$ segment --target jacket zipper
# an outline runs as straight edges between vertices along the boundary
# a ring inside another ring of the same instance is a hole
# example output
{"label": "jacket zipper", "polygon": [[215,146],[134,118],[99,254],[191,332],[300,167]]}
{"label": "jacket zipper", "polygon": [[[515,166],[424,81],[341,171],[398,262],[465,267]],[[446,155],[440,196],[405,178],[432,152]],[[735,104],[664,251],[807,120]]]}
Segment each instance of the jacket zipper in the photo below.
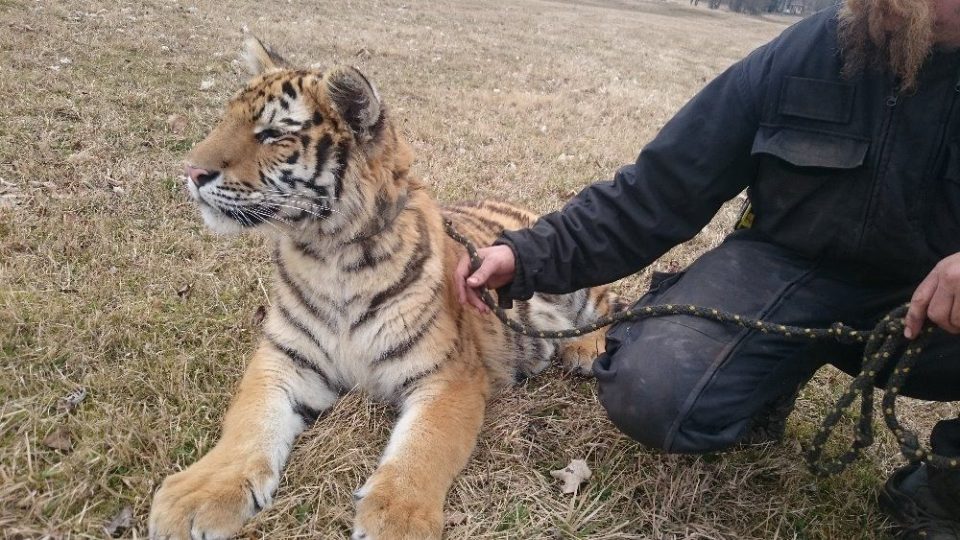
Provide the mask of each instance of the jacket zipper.
{"label": "jacket zipper", "polygon": [[862,250],[867,228],[873,212],[874,201],[879,187],[881,172],[881,165],[884,161],[886,148],[890,133],[894,114],[900,98],[899,92],[896,88],[896,81],[891,86],[892,93],[885,99],[886,110],[881,131],[882,135],[875,159],[875,168],[869,195],[860,228],[860,234],[853,254],[855,258]]}

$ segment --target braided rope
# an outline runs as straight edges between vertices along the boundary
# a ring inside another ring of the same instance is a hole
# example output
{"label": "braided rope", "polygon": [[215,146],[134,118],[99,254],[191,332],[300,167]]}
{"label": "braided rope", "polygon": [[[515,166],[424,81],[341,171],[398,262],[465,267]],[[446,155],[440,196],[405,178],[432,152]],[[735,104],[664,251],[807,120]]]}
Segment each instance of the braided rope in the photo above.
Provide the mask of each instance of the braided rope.
{"label": "braided rope", "polygon": [[[565,330],[543,330],[527,327],[510,317],[487,290],[482,290],[479,296],[501,322],[515,332],[532,338],[553,339],[576,338],[617,322],[675,315],[687,315],[738,326],[745,329],[797,339],[832,340],[844,343],[865,343],[865,348],[861,370],[825,417],[814,437],[806,455],[809,467],[818,477],[838,474],[861,455],[863,449],[873,445],[874,385],[880,372],[887,366],[893,364],[894,368],[888,379],[881,405],[885,422],[900,444],[901,451],[908,460],[925,462],[939,468],[960,469],[960,458],[937,455],[922,446],[917,435],[900,423],[896,413],[896,400],[919,356],[935,327],[928,324],[914,341],[910,341],[903,336],[904,320],[908,306],[900,306],[885,316],[872,331],[857,330],[836,322],[829,328],[807,328],[766,322],[719,310],[692,305],[673,304],[638,307],[604,317],[591,324]],[[845,411],[859,396],[860,410],[855,419],[854,439],[848,450],[836,457],[824,458],[824,447],[836,429]],[[444,219],[446,234],[465,247],[471,261],[471,271],[475,271],[482,262],[473,243],[457,231],[450,220]]]}

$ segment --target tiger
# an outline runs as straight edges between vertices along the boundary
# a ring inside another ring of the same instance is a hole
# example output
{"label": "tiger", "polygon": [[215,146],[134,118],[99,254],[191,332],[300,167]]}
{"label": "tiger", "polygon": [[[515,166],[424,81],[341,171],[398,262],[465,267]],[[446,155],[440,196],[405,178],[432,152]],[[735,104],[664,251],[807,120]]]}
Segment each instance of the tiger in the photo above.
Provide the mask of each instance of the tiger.
{"label": "tiger", "polygon": [[[207,227],[218,233],[259,232],[269,238],[275,270],[270,307],[261,327],[262,335],[223,420],[221,436],[213,448],[191,466],[166,478],[153,496],[148,525],[150,538],[230,538],[254,515],[270,506],[295,439],[350,390],[397,406],[400,414],[376,469],[356,492],[352,539],[421,540],[443,537],[443,508],[447,492],[475,448],[488,401],[500,390],[546,369],[556,357],[570,370],[589,375],[592,360],[605,350],[603,329],[563,342],[527,338],[503,326],[491,315],[460,305],[452,275],[465,249],[445,234],[444,219],[479,246],[489,244],[504,230],[530,227],[538,215],[505,201],[484,200],[441,206],[411,171],[413,155],[374,85],[355,67],[295,69],[272,48],[250,35],[242,52],[253,78],[229,101],[220,123],[188,152],[185,162],[185,184]],[[590,323],[611,312],[615,299],[603,285],[564,295],[538,294],[516,305],[512,316],[524,324],[556,329]]]}

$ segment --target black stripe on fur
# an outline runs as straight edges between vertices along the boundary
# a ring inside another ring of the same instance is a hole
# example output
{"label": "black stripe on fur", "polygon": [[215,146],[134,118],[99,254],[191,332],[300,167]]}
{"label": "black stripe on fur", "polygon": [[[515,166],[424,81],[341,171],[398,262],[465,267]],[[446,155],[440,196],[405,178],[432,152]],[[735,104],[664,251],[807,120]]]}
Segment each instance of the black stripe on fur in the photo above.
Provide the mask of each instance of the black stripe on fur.
{"label": "black stripe on fur", "polygon": [[430,241],[430,234],[423,214],[419,214],[417,224],[417,242],[401,273],[401,278],[374,296],[371,300],[366,313],[351,325],[351,332],[374,317],[378,308],[389,300],[405,290],[422,277],[424,264],[431,258]]}
{"label": "black stripe on fur", "polygon": [[273,336],[267,334],[266,338],[273,348],[281,353],[297,367],[303,369],[313,372],[318,376],[328,389],[335,391],[337,390],[331,385],[329,377],[320,367],[298,351],[282,344]]}

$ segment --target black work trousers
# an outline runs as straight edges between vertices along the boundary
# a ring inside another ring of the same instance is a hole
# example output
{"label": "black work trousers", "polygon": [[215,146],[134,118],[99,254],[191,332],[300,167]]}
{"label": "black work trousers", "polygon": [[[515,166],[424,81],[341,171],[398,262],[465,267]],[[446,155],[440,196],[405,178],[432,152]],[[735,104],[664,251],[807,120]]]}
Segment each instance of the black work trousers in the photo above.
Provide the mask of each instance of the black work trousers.
{"label": "black work trousers", "polygon": [[[772,403],[806,383],[817,369],[829,363],[852,375],[859,371],[863,345],[813,342],[757,332],[688,316],[677,316],[616,324],[608,333],[607,350],[594,365],[600,400],[612,421],[624,432],[646,446],[673,453],[703,453],[722,450],[736,444],[749,430],[754,417]],[[657,276],[649,292],[636,305],[689,304],[715,308],[772,322],[808,327],[826,327],[837,320],[857,329],[872,329],[876,322],[892,309],[908,301],[918,284],[884,279],[874,271],[804,258],[766,241],[751,230],[734,232],[723,244],[703,255],[682,273]],[[901,394],[934,401],[960,401],[960,337],[937,331]],[[942,421],[934,431],[934,448],[939,452],[960,456],[960,419]]]}

